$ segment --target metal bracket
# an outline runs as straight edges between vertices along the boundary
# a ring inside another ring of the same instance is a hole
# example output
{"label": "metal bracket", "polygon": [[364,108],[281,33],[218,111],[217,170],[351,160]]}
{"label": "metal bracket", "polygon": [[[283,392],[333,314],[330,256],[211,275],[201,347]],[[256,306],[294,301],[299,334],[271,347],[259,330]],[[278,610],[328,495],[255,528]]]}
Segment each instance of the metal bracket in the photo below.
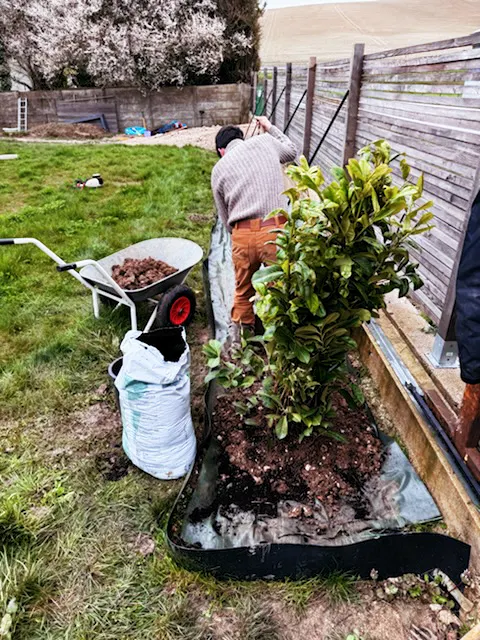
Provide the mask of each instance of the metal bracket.
{"label": "metal bracket", "polygon": [[431,364],[436,368],[456,368],[459,366],[458,353],[458,346],[456,341],[446,341],[437,333],[433,344],[432,351],[428,354],[428,358]]}

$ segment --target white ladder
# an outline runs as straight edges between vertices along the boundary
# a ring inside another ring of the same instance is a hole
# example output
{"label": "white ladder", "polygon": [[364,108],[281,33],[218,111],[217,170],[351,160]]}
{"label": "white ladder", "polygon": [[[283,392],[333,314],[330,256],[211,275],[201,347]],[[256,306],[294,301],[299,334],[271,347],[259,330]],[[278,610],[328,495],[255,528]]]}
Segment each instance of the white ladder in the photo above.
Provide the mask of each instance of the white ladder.
{"label": "white ladder", "polygon": [[27,97],[18,97],[18,110],[17,125],[18,131],[27,131]]}

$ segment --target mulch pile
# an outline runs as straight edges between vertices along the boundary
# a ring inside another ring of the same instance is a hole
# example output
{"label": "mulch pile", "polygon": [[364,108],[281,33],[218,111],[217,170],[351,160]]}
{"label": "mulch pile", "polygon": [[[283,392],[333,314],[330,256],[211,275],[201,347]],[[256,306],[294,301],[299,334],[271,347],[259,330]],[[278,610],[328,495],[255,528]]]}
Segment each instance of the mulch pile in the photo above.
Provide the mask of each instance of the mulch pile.
{"label": "mulch pile", "polygon": [[268,426],[260,406],[256,416],[259,426],[245,426],[241,417],[236,412],[232,402],[244,399],[239,391],[230,391],[217,399],[213,421],[213,431],[224,451],[220,471],[220,485],[217,489],[221,504],[233,503],[250,510],[255,502],[264,508],[267,503],[275,504],[282,499],[294,500],[313,507],[317,498],[321,501],[329,515],[333,515],[338,509],[342,500],[349,502],[359,513],[363,508],[364,500],[362,490],[365,482],[380,471],[384,458],[383,445],[376,435],[369,416],[364,409],[350,410],[341,396],[335,397],[334,406],[337,414],[331,428],[346,439],[342,442],[323,435],[306,437],[300,444],[296,438],[279,441]]}
{"label": "mulch pile", "polygon": [[160,260],[156,260],[151,257],[143,259],[132,259],[128,258],[120,265],[114,265],[112,268],[112,277],[122,289],[132,290],[142,288],[159,281],[177,272],[177,269]]}
{"label": "mulch pile", "polygon": [[31,127],[28,131],[28,136],[38,138],[78,139],[98,139],[106,137],[109,135],[104,129],[96,125],[88,123],[48,123],[46,124],[38,125]]}

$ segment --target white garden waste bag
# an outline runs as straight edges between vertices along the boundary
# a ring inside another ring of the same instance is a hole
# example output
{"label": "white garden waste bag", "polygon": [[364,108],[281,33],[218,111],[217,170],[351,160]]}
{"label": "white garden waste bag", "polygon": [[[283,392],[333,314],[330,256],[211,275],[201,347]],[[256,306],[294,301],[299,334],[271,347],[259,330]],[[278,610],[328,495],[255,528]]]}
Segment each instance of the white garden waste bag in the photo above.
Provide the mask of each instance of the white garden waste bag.
{"label": "white garden waste bag", "polygon": [[[123,428],[122,442],[125,453],[138,468],[159,479],[174,479],[183,476],[191,469],[196,453],[196,442],[190,410],[190,355],[183,328],[159,329],[149,334],[143,334],[139,331],[128,331],[122,342],[123,363],[115,382],[118,392]],[[157,334],[157,348],[143,341],[156,342],[149,338]]]}

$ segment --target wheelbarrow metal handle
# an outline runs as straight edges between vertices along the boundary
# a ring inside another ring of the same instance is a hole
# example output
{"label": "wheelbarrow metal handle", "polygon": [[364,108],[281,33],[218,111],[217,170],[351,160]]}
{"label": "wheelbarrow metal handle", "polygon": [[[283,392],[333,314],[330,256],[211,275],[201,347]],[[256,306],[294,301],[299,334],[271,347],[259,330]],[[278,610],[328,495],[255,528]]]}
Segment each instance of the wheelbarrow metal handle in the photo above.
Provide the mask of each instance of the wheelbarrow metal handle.
{"label": "wheelbarrow metal handle", "polygon": [[8,245],[15,244],[15,240],[13,239],[1,239],[0,237],[0,245]]}
{"label": "wheelbarrow metal handle", "polygon": [[62,272],[78,268],[76,263],[68,263],[66,264],[57,266],[56,268],[58,272]]}

